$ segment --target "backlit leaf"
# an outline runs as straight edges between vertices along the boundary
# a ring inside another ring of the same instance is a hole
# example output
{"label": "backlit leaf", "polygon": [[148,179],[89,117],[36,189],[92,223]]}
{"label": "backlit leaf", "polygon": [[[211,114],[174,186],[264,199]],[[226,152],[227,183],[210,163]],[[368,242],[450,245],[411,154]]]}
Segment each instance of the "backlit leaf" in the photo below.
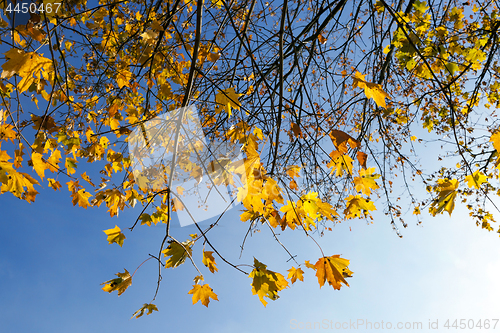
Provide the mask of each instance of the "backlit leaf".
{"label": "backlit leaf", "polygon": [[288,286],[288,283],[282,275],[278,273],[268,270],[266,265],[263,264],[254,258],[254,268],[248,276],[253,279],[252,284],[252,294],[255,295],[257,294],[260,300],[265,307],[267,303],[264,299],[264,297],[274,300],[279,299],[278,292],[282,290]]}
{"label": "backlit leaf", "polygon": [[215,260],[213,256],[213,252],[211,251],[203,251],[203,259],[202,261],[205,266],[213,273],[216,271],[218,271],[218,269],[216,266]]}
{"label": "backlit leaf", "polygon": [[352,174],[353,162],[352,158],[346,154],[342,154],[336,150],[329,154],[331,160],[327,163],[327,167],[332,168],[331,174],[335,171],[335,177],[340,177],[344,175],[344,172],[347,172],[348,175]]}
{"label": "backlit leaf", "polygon": [[174,241],[170,243],[170,245],[165,249],[161,252],[164,254],[164,257],[169,257],[165,264],[165,268],[174,268],[184,263],[188,255],[188,251],[190,256],[193,253],[191,248],[195,242],[189,240],[181,243],[182,245]]}
{"label": "backlit leaf", "polygon": [[57,172],[59,169],[59,163],[61,158],[61,154],[59,150],[57,149],[55,149],[50,156],[47,161],[48,165],[48,169],[52,172]]}
{"label": "backlit leaf", "polygon": [[11,140],[13,143],[16,138],[16,133],[14,129],[14,126],[9,124],[0,124],[0,140]]}
{"label": "backlit leaf", "polygon": [[348,268],[349,260],[340,257],[340,255],[332,255],[334,256],[324,257],[319,259],[314,266],[320,287],[321,288],[326,282],[330,285],[335,289],[340,290],[342,282],[345,286],[350,286],[344,278],[344,275],[351,276],[352,272]]}
{"label": "backlit leaf", "polygon": [[372,167],[367,169],[361,169],[359,172],[360,177],[354,177],[354,182],[356,190],[361,192],[366,195],[370,195],[371,191],[379,188],[375,180],[381,177],[379,174],[374,174],[376,168]]}
{"label": "backlit leaf", "polygon": [[43,155],[39,153],[33,151],[32,156],[32,161],[34,170],[35,170],[39,177],[43,179],[45,177],[44,172],[45,170],[49,168],[48,164],[43,159]]}
{"label": "backlit leaf", "polygon": [[55,179],[49,178],[47,179],[49,183],[49,184],[47,185],[55,190],[57,190],[61,188],[61,185],[58,180],[57,182]]}
{"label": "backlit leaf", "polygon": [[197,285],[193,285],[193,287],[188,293],[188,294],[192,294],[192,300],[193,304],[195,304],[199,301],[204,305],[205,305],[207,308],[211,298],[218,301],[218,297],[217,296],[213,291],[213,289],[207,284],[201,285],[195,284]]}
{"label": "backlit leaf", "polygon": [[389,96],[382,88],[380,84],[371,83],[366,81],[365,76],[359,72],[357,70],[353,78],[353,88],[358,87],[364,89],[365,94],[368,99],[373,98],[377,106],[386,108],[385,98],[389,98]]}
{"label": "backlit leaf", "polygon": [[103,283],[101,283],[101,285],[105,284],[105,286],[101,289],[109,293],[116,290],[118,292],[118,296],[119,296],[131,285],[132,281],[132,279],[128,271],[127,272],[126,268],[124,273],[117,273],[118,278],[112,279],[107,281]]}
{"label": "backlit leaf", "polygon": [[351,195],[345,200],[347,201],[346,206],[346,210],[345,208],[344,213],[347,219],[358,218],[369,215],[370,211],[376,210],[374,203],[370,199],[364,198],[359,195],[355,196]]}
{"label": "backlit leaf", "polygon": [[135,317],[136,319],[142,316],[146,310],[149,311],[145,314],[147,315],[152,314],[154,310],[155,311],[158,311],[158,309],[155,304],[149,303],[150,304],[144,303],[142,307],[133,314],[131,318],[133,318]]}
{"label": "backlit leaf", "polygon": [[1,66],[3,70],[1,77],[4,78],[9,78],[16,74],[22,77],[22,80],[18,83],[17,88],[21,93],[27,90],[35,80],[37,78],[39,79],[43,77],[47,79],[53,76],[53,69],[51,60],[40,55],[35,52],[25,52],[22,50],[13,48],[5,53],[5,57],[9,60]]}
{"label": "backlit leaf", "polygon": [[457,179],[446,179],[439,179],[435,190],[438,192],[438,198],[434,200],[429,208],[429,212],[434,216],[443,212],[444,211],[448,212],[450,217],[455,205],[455,200],[457,193],[457,189],[459,184]]}
{"label": "backlit leaf", "polygon": [[303,276],[304,271],[300,268],[297,268],[293,267],[287,271],[289,272],[287,278],[290,279],[291,279],[291,283],[293,284],[295,283],[297,279],[301,281],[304,281]]}
{"label": "backlit leaf", "polygon": [[244,94],[237,94],[234,87],[232,87],[221,91],[220,89],[218,94],[216,94],[215,102],[217,103],[216,110],[215,108],[216,113],[220,113],[223,109],[228,115],[229,118],[232,113],[231,109],[241,110],[240,109],[241,104],[238,98]]}
{"label": "backlit leaf", "polygon": [[470,188],[475,187],[473,188],[479,189],[481,185],[482,184],[486,182],[487,182],[487,178],[484,174],[484,173],[478,170],[471,175],[466,176],[465,179],[467,182],[468,187]]}
{"label": "backlit leaf", "polygon": [[86,209],[89,205],[88,199],[92,196],[90,193],[86,192],[86,190],[85,189],[81,189],[76,192],[73,192],[71,196],[72,196],[72,202],[74,207],[77,203],[80,207],[82,207]]}
{"label": "backlit leaf", "polygon": [[126,238],[124,234],[122,233],[120,228],[116,225],[115,224],[115,228],[111,229],[103,230],[103,231],[107,236],[107,240],[109,244],[116,243],[121,246],[123,245],[123,242]]}

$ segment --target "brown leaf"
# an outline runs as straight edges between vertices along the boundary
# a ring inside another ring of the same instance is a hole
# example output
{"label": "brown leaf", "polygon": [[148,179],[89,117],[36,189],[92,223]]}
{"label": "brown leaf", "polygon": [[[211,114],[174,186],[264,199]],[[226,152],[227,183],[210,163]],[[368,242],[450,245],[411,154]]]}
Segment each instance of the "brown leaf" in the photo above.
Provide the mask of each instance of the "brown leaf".
{"label": "brown leaf", "polygon": [[359,151],[357,153],[357,159],[359,163],[362,167],[366,169],[367,156],[369,156],[366,153]]}
{"label": "brown leaf", "polygon": [[347,145],[354,149],[355,148],[360,146],[360,142],[355,139],[346,133],[342,131],[333,129],[329,134],[330,137],[333,143],[337,149],[340,153],[345,154],[349,151]]}

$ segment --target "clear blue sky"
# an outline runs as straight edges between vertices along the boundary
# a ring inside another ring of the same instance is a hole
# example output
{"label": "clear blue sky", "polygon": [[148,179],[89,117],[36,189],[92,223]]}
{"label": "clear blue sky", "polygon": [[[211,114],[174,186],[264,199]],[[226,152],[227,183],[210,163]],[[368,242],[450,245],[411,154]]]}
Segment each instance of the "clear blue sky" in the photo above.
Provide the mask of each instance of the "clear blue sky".
{"label": "clear blue sky", "polygon": [[[131,272],[151,253],[157,253],[164,227],[140,227],[128,234],[122,249],[116,244],[108,245],[103,230],[118,224],[123,230],[132,224],[140,209],[131,209],[112,219],[104,209],[85,209],[73,207],[67,191],[56,192],[48,188],[42,190],[35,203],[29,204],[7,194],[0,196],[1,217],[3,230],[0,234],[0,323],[4,332],[108,332],[168,331],[217,332],[291,332],[294,324],[327,320],[335,323],[361,319],[373,322],[422,322],[425,329],[430,319],[442,325],[446,319],[491,319],[499,317],[500,307],[497,284],[500,271],[500,249],[498,235],[483,231],[472,223],[463,209],[458,206],[452,217],[426,218],[422,227],[410,222],[402,240],[397,237],[383,214],[376,214],[374,224],[366,225],[364,221],[353,221],[340,225],[319,240],[326,254],[339,254],[351,260],[350,268],[355,274],[349,281],[351,287],[336,291],[326,286],[320,289],[313,271],[305,268],[305,282],[299,282],[280,293],[281,297],[264,308],[256,296],[251,295],[250,279],[217,260],[220,271],[213,275],[202,266],[206,281],[219,296],[219,302],[213,300],[207,309],[199,303],[192,306],[189,291],[196,272],[189,263],[172,270],[164,270],[164,277],[156,303],[160,311],[137,319],[129,319],[133,312],[152,299],[156,284],[157,265],[151,261],[143,265],[135,275],[131,286],[121,297],[102,291],[100,284],[125,268]],[[286,262],[286,256],[267,229],[249,239],[241,262],[252,263],[252,254],[271,269],[282,273],[293,264]],[[213,242],[229,258],[237,260],[241,241],[247,225],[239,220],[237,209],[232,209],[212,235]],[[314,244],[297,233],[284,232],[282,240],[300,260],[317,260],[321,255]],[[176,239],[186,239],[195,227],[173,228]],[[201,244],[195,247],[194,253],[201,262]]]}

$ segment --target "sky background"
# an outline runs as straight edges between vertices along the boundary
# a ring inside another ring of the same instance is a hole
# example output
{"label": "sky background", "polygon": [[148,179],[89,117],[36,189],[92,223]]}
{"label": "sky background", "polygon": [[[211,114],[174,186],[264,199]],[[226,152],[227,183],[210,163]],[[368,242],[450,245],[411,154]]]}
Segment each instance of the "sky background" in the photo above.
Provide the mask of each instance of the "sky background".
{"label": "sky background", "polygon": [[[116,244],[108,245],[103,229],[131,226],[140,212],[139,206],[120,213],[119,217],[110,218],[105,207],[90,209],[72,207],[70,195],[65,191],[58,192],[46,187],[31,205],[8,194],[0,196],[2,231],[0,235],[0,323],[4,332],[73,332],[106,331],[135,332],[139,331],[246,332],[289,332],[300,322],[366,320],[373,322],[422,322],[426,333],[429,320],[439,320],[440,330],[447,319],[492,319],[500,317],[500,292],[497,287],[500,270],[500,249],[498,236],[476,227],[463,207],[457,206],[451,218],[445,215],[434,218],[426,217],[421,227],[407,219],[409,226],[402,231],[404,238],[398,238],[384,214],[375,214],[373,224],[358,220],[340,224],[322,238],[316,237],[326,255],[340,254],[351,261],[349,268],[355,273],[349,281],[350,287],[336,291],[326,285],[320,289],[313,271],[303,267],[306,279],[280,292],[280,299],[268,302],[267,309],[251,291],[251,279],[226,265],[216,256],[219,272],[212,274],[201,263],[202,243],[195,245],[194,253],[207,282],[218,295],[219,301],[211,301],[208,308],[199,303],[192,305],[191,295],[187,294],[197,273],[189,262],[175,269],[163,270],[163,280],[156,302],[159,312],[136,319],[129,318],[142,304],[151,302],[156,287],[157,265],[153,260],[147,262],[135,274],[132,285],[120,296],[102,291],[100,284],[125,268],[131,273],[151,253],[156,254],[164,232],[164,225],[153,227],[141,226],[128,233],[122,249]],[[286,261],[288,256],[273,239],[269,230],[263,229],[248,240],[240,263],[252,264],[254,256],[272,270],[283,273],[294,264]],[[218,228],[210,232],[212,243],[229,259],[238,260],[239,248],[248,224],[240,221],[237,208],[226,213]],[[321,255],[315,244],[298,232],[282,232],[281,240],[302,264],[305,260],[316,261]],[[196,230],[194,226],[172,228],[176,239],[185,240]],[[361,326],[357,331],[370,331]]]}

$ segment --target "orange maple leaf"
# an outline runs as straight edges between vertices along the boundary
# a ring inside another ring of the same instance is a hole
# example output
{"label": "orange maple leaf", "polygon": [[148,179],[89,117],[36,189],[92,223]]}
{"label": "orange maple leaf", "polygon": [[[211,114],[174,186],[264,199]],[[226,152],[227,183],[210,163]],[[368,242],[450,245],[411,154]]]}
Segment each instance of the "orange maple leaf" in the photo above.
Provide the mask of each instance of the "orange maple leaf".
{"label": "orange maple leaf", "polygon": [[291,279],[291,283],[293,284],[295,283],[297,279],[301,281],[304,281],[303,274],[304,273],[302,269],[301,268],[297,268],[293,267],[287,271],[289,272],[289,273],[287,277],[289,279]]}
{"label": "orange maple leaf", "polygon": [[203,251],[203,256],[202,263],[213,273],[216,271],[218,271],[218,268],[216,266],[215,260],[213,256],[213,252],[211,251]]}
{"label": "orange maple leaf", "polygon": [[334,289],[339,290],[341,287],[341,283],[345,284],[346,286],[350,286],[344,278],[345,277],[349,277],[353,274],[348,268],[349,260],[340,257],[340,255],[332,255],[334,256],[324,257],[319,259],[314,266],[310,264],[306,267],[312,268],[316,270],[316,276],[319,282],[320,288],[325,284],[325,281],[329,283]]}

